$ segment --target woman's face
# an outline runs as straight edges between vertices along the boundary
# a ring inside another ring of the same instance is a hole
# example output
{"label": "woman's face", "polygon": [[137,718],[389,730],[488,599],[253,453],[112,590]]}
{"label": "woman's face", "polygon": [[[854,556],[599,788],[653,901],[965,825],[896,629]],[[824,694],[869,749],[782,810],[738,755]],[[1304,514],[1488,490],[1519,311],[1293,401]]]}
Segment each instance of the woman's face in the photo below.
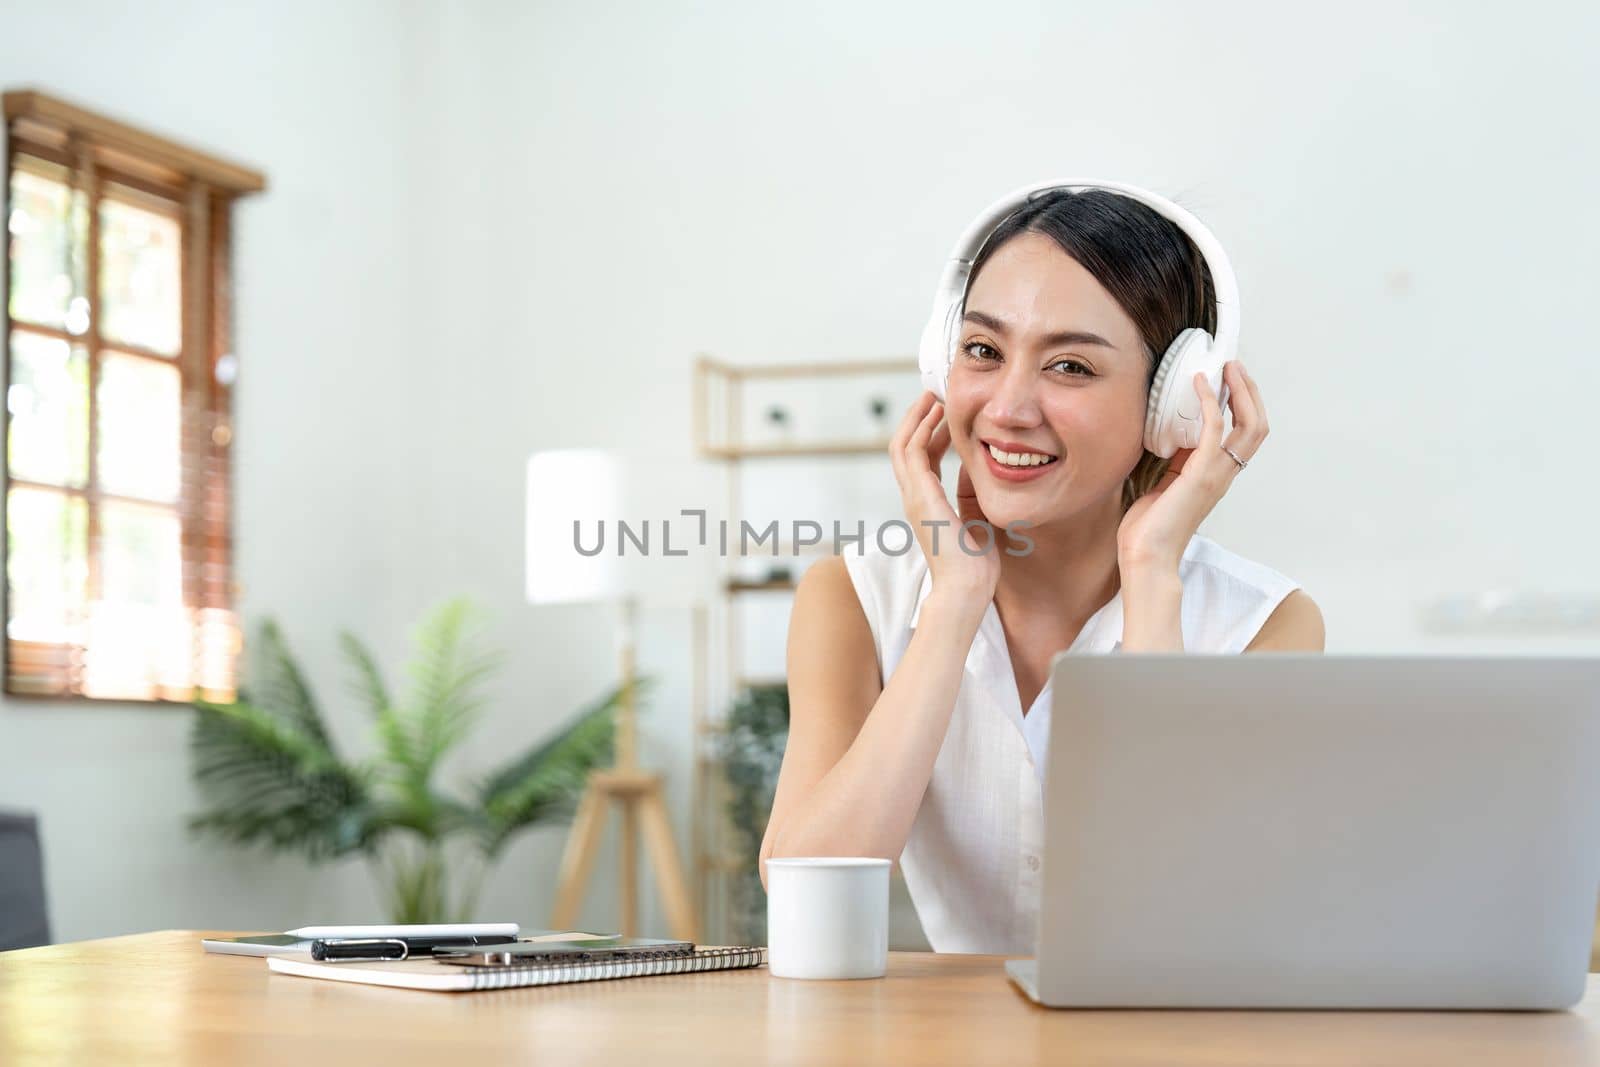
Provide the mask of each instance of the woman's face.
{"label": "woman's face", "polygon": [[[1136,324],[1091,273],[1045,235],[1025,232],[1011,239],[993,253],[969,288],[959,340],[948,379],[946,411],[953,446],[969,475],[983,513],[996,528],[1020,521],[1043,527],[1120,497],[1121,487],[1142,455],[1149,366]],[[1006,465],[993,451],[1037,453],[1054,459],[1025,466]]]}

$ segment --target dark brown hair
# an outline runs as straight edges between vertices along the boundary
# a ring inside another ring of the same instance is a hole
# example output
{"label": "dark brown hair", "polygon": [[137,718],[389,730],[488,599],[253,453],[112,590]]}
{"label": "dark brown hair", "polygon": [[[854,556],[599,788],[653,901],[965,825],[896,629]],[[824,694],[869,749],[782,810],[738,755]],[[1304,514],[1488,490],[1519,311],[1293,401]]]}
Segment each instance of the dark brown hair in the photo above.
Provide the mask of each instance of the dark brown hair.
{"label": "dark brown hair", "polygon": [[[1035,232],[1048,237],[1099,281],[1135,323],[1146,348],[1148,388],[1153,381],[1160,358],[1182,330],[1195,326],[1216,334],[1216,308],[1213,281],[1202,254],[1177,224],[1139,201],[1100,188],[1079,191],[1055,190],[1041,195],[1008,216],[989,236],[969,272],[968,289],[991,255],[1014,236]],[[1169,462],[1146,450],[1123,486],[1122,510],[1156,485]]]}

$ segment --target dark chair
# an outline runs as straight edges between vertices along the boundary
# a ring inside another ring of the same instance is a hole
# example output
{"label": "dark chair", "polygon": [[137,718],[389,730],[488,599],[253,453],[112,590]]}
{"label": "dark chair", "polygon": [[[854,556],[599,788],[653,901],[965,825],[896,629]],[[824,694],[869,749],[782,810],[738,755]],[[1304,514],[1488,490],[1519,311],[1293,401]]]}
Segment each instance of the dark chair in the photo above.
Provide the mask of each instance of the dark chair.
{"label": "dark chair", "polygon": [[50,938],[43,878],[42,855],[36,817],[32,814],[0,811],[0,951],[49,944]]}

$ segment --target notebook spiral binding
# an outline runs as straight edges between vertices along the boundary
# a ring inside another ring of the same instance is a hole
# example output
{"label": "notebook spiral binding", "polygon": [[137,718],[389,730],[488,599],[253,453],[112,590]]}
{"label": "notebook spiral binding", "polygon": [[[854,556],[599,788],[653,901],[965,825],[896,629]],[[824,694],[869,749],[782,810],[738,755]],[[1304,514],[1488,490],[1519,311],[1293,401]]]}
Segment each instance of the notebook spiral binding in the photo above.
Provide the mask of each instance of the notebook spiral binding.
{"label": "notebook spiral binding", "polygon": [[699,948],[691,954],[664,952],[647,953],[648,958],[604,959],[581,962],[546,962],[475,969],[472,988],[478,990],[632,977],[639,977],[758,966],[764,962],[765,949],[757,947]]}
{"label": "notebook spiral binding", "polygon": [[[532,957],[528,965],[536,963],[572,962],[578,963],[599,962],[622,962],[640,960],[675,959],[687,959],[693,957],[697,950],[691,948],[678,949],[629,950],[624,957],[608,956],[594,957],[589,952],[564,953],[544,959]],[[525,966],[522,964],[507,964],[507,966]]]}

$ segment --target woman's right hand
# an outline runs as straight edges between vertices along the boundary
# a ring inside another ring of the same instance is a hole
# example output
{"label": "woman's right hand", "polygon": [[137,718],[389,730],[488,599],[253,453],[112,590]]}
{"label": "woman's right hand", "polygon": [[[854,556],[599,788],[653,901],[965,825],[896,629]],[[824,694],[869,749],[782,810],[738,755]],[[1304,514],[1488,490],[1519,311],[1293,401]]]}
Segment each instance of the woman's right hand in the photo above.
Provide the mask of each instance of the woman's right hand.
{"label": "woman's right hand", "polygon": [[[992,598],[1001,569],[996,533],[979,508],[965,469],[961,473],[961,514],[950,503],[940,477],[940,463],[952,440],[943,405],[930,391],[924,391],[908,410],[890,444],[889,453],[902,496],[903,509],[928,562],[934,589],[985,603]],[[963,530],[963,522],[982,522],[989,527]]]}

